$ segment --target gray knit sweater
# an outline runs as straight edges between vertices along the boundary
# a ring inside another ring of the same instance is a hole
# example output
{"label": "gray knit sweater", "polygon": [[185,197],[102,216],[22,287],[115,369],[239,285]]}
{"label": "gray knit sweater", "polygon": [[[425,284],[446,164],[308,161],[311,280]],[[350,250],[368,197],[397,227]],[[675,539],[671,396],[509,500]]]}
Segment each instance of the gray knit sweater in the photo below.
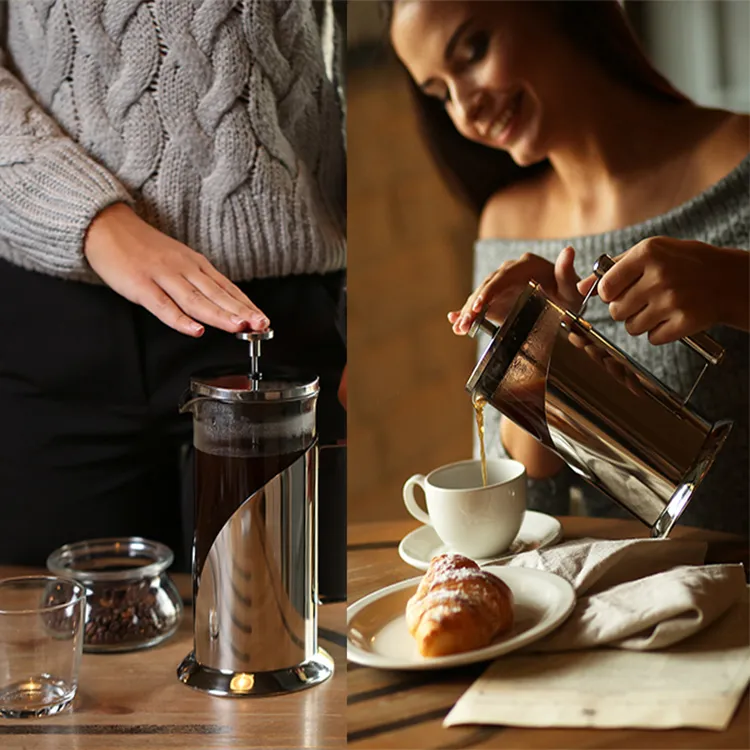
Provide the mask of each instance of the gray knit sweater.
{"label": "gray knit sweater", "polygon": [[322,41],[327,24],[318,25],[311,0],[13,0],[0,6],[8,14],[0,28],[0,124],[0,257],[26,268],[71,279],[97,281],[81,251],[86,229],[97,213],[114,202],[128,201],[148,222],[205,255],[222,272],[234,280],[332,271],[345,266],[345,164],[340,102]]}
{"label": "gray knit sweater", "polygon": [[[603,253],[618,255],[646,237],[659,235],[703,241],[714,245],[750,250],[750,159],[749,155],[735,170],[700,195],[665,214],[636,225],[601,234],[555,240],[479,240],[475,247],[475,280],[477,284],[504,261],[528,251],[553,261],[566,245],[571,244],[576,250],[575,267],[581,277],[589,274],[597,257]],[[681,518],[681,523],[707,528],[747,534],[750,481],[748,469],[750,462],[748,432],[750,371],[748,367],[748,334],[721,326],[709,331],[725,348],[728,355],[722,365],[708,370],[689,403],[707,420],[734,419],[734,427],[715,464]],[[650,345],[646,336],[632,338],[621,324],[612,320],[605,305],[597,298],[588,306],[585,316],[603,335],[679,393],[687,394],[704,361],[680,342],[657,347]],[[530,482],[530,507],[556,514],[568,514],[571,486],[580,487],[588,514],[598,516],[629,516],[608,498],[580,479],[568,468],[551,480]],[[499,434],[500,413],[488,408],[486,416],[489,455],[503,455]],[[479,348],[487,344],[484,337]]]}

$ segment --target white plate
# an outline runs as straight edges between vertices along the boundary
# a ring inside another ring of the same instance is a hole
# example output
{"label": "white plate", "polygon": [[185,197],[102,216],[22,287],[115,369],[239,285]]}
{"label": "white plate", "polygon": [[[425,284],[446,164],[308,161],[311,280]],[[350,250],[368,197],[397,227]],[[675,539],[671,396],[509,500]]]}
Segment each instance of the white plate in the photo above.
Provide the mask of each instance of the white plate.
{"label": "white plate", "polygon": [[[552,516],[536,511],[526,511],[519,532],[506,553],[496,557],[484,559],[474,559],[481,566],[509,559],[520,553],[552,545],[562,538],[562,528],[560,522]],[[442,541],[432,526],[423,525],[403,537],[398,549],[400,557],[408,564],[422,571],[426,571],[432,558],[438,554],[452,552]]]}
{"label": "white plate", "polygon": [[511,588],[514,596],[514,624],[511,631],[500,636],[490,645],[481,649],[440,657],[424,657],[419,654],[416,642],[408,632],[405,615],[406,602],[415,592],[422,577],[417,577],[386,587],[359,600],[347,608],[347,656],[349,660],[366,666],[386,669],[427,670],[459,666],[493,659],[537,640],[554,629],[567,618],[576,603],[573,587],[559,576],[534,569],[489,566],[485,569],[495,574]]}

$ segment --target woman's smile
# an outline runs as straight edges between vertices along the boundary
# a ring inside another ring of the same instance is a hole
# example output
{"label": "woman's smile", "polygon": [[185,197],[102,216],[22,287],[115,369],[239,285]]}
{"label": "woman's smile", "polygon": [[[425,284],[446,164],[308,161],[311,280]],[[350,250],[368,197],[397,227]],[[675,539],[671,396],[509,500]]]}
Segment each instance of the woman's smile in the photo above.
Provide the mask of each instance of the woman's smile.
{"label": "woman's smile", "polygon": [[514,131],[514,127],[519,118],[515,116],[520,112],[523,94],[522,92],[517,92],[503,107],[499,115],[481,134],[493,147],[500,148],[506,145]]}

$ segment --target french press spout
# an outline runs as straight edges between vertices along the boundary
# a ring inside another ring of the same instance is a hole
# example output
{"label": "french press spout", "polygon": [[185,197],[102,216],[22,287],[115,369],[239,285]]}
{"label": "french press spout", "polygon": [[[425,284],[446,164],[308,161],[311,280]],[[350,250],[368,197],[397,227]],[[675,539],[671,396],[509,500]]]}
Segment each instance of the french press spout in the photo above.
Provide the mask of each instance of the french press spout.
{"label": "french press spout", "polygon": [[704,367],[686,396],[679,395],[601,335],[582,315],[600,279],[615,262],[605,254],[593,265],[597,280],[577,313],[564,309],[548,298],[535,281],[526,287],[500,327],[485,319],[486,309],[477,318],[468,334],[488,333],[491,337],[465,387],[474,399],[479,396],[560,456],[574,471],[648,526],[654,538],[667,536],[715,460],[731,429],[731,421],[706,422],[688,403],[708,365],[719,365],[724,359],[724,349],[704,332],[683,341],[705,359]]}

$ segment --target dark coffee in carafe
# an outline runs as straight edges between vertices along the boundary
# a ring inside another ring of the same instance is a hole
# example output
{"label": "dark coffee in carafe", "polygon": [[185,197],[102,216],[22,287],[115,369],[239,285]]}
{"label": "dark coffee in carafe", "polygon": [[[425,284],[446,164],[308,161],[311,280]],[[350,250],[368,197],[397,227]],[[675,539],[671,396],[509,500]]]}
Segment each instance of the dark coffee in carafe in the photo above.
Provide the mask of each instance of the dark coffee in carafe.
{"label": "dark coffee in carafe", "polygon": [[303,455],[304,448],[294,452],[255,456],[236,457],[210,454],[196,449],[196,495],[202,499],[195,509],[196,528],[201,530],[195,537],[194,562],[196,576],[200,576],[212,544],[226,522],[247,499],[268,484],[270,480],[289,467]]}

